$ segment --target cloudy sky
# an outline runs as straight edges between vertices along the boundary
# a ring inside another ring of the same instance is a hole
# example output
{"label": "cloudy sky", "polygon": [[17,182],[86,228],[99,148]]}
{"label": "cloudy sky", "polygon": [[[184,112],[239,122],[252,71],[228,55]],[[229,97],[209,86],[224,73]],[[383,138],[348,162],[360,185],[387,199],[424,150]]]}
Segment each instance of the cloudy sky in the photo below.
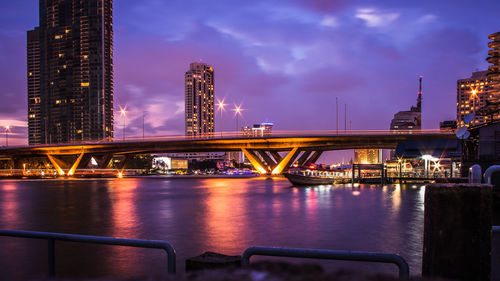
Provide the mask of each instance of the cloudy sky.
{"label": "cloudy sky", "polygon": [[[419,75],[423,75],[423,128],[438,128],[440,120],[455,119],[456,93],[456,79],[470,76],[471,72],[487,69],[487,35],[500,30],[500,0],[465,1],[461,0],[410,1],[292,0],[216,0],[212,1],[200,0],[114,0],[115,106],[127,106],[127,136],[142,135],[142,117],[145,113],[146,135],[184,134],[184,98],[183,77],[190,63],[200,61],[210,64],[215,69],[215,91],[217,99],[224,99],[229,108],[240,103],[245,110],[240,125],[271,121],[277,130],[335,129],[335,98],[339,99],[343,129],[344,104],[347,104],[347,124],[352,120],[352,129],[387,129],[395,112],[407,109],[416,102]],[[11,142],[26,144],[26,31],[38,25],[38,0],[11,1],[0,0],[0,127],[8,124],[14,127],[10,137]],[[236,126],[233,111],[224,112],[224,130],[234,130]],[[122,116],[116,115],[115,136],[121,137]],[[220,129],[219,114],[216,114],[216,131]]]}

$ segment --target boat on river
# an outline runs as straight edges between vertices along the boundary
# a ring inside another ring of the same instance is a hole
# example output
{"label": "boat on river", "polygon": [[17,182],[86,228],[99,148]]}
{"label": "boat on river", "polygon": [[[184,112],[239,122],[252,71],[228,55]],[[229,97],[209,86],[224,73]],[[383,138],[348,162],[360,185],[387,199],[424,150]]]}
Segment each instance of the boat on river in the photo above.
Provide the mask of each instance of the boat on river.
{"label": "boat on river", "polygon": [[334,170],[327,170],[305,169],[292,169],[287,173],[282,174],[293,184],[296,185],[330,185],[336,183],[334,182],[343,179],[339,174],[339,172]]}

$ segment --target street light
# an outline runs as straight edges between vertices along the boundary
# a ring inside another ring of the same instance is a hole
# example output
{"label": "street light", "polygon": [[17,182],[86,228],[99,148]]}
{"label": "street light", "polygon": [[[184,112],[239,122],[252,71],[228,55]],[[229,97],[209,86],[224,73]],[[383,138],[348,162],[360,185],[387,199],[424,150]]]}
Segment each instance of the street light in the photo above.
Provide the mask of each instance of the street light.
{"label": "street light", "polygon": [[240,114],[241,116],[241,112],[244,110],[241,108],[241,105],[237,106],[235,104],[235,108],[232,110],[235,111],[236,123],[236,134],[238,134],[238,118]]}
{"label": "street light", "polygon": [[473,105],[472,105],[473,107],[473,111],[475,117],[476,111],[475,104],[475,100],[477,96],[478,91],[476,86],[476,88],[474,89],[471,88],[471,94]]}
{"label": "street light", "polygon": [[146,113],[147,112],[143,111],[142,122],[142,139],[144,142],[145,134],[145,117]]}
{"label": "street light", "polygon": [[432,155],[426,154],[427,155],[422,155],[421,158],[422,159],[424,160],[424,174],[427,176],[429,176],[430,162],[431,161],[435,162],[440,160],[438,159],[440,158],[433,157]]}
{"label": "street light", "polygon": [[122,136],[124,141],[125,139],[125,135],[126,119],[126,107],[124,108],[120,108],[120,113],[122,117],[123,115],[123,134]]}
{"label": "street light", "polygon": [[224,98],[222,101],[218,101],[218,110],[220,110],[220,120],[221,124],[220,128],[221,132],[220,130],[221,137],[222,139],[223,129],[223,114],[224,106],[227,104],[224,104]]}
{"label": "street light", "polygon": [[5,139],[6,147],[8,147],[8,133],[10,129],[10,127],[11,126],[7,125],[5,127]]}

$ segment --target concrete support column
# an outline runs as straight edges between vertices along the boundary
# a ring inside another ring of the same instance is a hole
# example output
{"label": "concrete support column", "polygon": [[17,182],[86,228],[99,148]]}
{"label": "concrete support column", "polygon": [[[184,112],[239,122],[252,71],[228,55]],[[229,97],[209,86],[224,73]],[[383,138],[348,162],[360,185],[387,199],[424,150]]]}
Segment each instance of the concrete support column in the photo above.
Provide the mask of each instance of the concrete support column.
{"label": "concrete support column", "polygon": [[109,164],[109,163],[113,157],[113,154],[109,153],[105,154],[101,157],[98,159],[94,158],[98,164],[98,168],[101,169],[105,169]]}
{"label": "concrete support column", "polygon": [[124,168],[125,170],[128,164],[132,158],[134,156],[126,154],[128,155],[123,155],[123,157],[121,161],[120,160],[118,170],[120,170],[120,172],[123,172]]}
{"label": "concrete support column", "polygon": [[272,156],[276,163],[280,163],[283,159],[279,153],[280,152],[274,151],[270,151],[271,156]]}
{"label": "concrete support column", "polygon": [[425,191],[424,240],[422,271],[422,276],[438,277],[456,280],[490,280],[491,260],[492,198],[492,186],[484,184],[432,184],[427,186]]}
{"label": "concrete support column", "polygon": [[303,166],[306,161],[312,153],[314,151],[309,150],[305,150],[301,156],[298,160],[298,164],[299,166]]}
{"label": "concrete support column", "polygon": [[84,154],[84,155],[79,164],[77,168],[78,169],[83,169],[87,168],[91,160],[92,156],[93,155],[88,154]]}
{"label": "concrete support column", "polygon": [[280,174],[284,171],[287,170],[296,158],[300,152],[298,147],[294,148],[293,148],[281,162],[273,169],[272,174]]}
{"label": "concrete support column", "polygon": [[242,148],[242,150],[244,154],[249,160],[257,171],[262,174],[265,174],[269,172],[270,171],[269,169],[260,159],[253,151]]}
{"label": "concrete support column", "polygon": [[311,163],[315,163],[319,158],[323,152],[324,151],[317,150],[319,151],[315,151],[314,154],[303,164],[306,166],[310,165]]}
{"label": "concrete support column", "polygon": [[263,159],[265,163],[268,168],[269,171],[273,170],[276,166],[277,164],[265,151],[261,150],[258,151],[259,154]]}

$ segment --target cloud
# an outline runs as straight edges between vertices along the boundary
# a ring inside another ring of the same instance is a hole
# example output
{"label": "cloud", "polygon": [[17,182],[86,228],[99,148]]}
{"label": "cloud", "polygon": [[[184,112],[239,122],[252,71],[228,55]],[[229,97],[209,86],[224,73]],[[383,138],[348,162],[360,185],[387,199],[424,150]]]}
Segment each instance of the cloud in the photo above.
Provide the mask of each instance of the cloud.
{"label": "cloud", "polygon": [[26,128],[28,125],[26,121],[17,120],[11,119],[2,119],[4,120],[0,120],[0,127],[5,128],[6,126],[10,126],[11,129],[15,127],[19,127]]}
{"label": "cloud", "polygon": [[338,26],[338,22],[336,18],[331,16],[324,16],[320,23],[321,26],[331,27],[335,27]]}
{"label": "cloud", "polygon": [[397,19],[401,15],[398,13],[384,13],[372,8],[365,8],[361,9],[358,9],[356,12],[355,17],[364,20],[365,22],[368,27],[379,27],[388,25]]}
{"label": "cloud", "polygon": [[417,22],[421,24],[425,24],[433,22],[436,20],[437,20],[438,16],[433,14],[425,14],[419,18]]}

